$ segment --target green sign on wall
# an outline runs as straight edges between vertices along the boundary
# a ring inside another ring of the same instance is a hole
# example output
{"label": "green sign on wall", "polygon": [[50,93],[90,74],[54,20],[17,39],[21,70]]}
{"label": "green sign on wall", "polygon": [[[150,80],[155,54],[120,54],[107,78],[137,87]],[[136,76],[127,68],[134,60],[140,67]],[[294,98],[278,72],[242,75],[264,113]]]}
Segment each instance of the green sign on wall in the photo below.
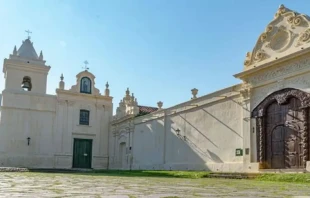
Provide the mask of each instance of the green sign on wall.
{"label": "green sign on wall", "polygon": [[243,150],[239,148],[240,149],[236,149],[235,154],[237,156],[242,156],[243,154]]}

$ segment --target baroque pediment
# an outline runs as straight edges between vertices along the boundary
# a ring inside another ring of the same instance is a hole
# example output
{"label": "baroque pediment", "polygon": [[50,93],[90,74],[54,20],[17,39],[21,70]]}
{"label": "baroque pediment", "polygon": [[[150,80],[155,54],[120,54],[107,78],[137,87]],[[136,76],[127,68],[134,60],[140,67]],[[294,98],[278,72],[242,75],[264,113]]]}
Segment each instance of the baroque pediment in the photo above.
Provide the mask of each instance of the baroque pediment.
{"label": "baroque pediment", "polygon": [[81,89],[81,83],[83,78],[88,78],[90,81],[90,94],[97,95],[101,95],[99,89],[98,90],[95,86],[95,76],[91,73],[86,70],[81,72],[76,75],[76,84],[71,87],[70,91],[80,93]]}
{"label": "baroque pediment", "polygon": [[287,8],[281,5],[275,15],[273,20],[266,27],[264,32],[260,35],[252,52],[248,52],[246,55],[246,58],[244,62],[245,70],[247,70],[277,59],[282,56],[292,54],[303,49],[304,45],[310,42],[310,17],[306,15],[298,13]]}

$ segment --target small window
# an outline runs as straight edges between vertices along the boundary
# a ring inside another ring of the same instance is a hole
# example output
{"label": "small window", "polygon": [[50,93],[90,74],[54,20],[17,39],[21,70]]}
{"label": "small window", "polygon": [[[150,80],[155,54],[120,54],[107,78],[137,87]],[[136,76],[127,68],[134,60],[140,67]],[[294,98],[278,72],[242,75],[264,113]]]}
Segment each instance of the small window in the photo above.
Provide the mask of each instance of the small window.
{"label": "small window", "polygon": [[80,92],[83,93],[91,94],[91,81],[88,77],[84,77],[81,79],[80,86]]}
{"label": "small window", "polygon": [[79,124],[82,125],[89,125],[89,111],[87,110],[80,110],[80,119]]}

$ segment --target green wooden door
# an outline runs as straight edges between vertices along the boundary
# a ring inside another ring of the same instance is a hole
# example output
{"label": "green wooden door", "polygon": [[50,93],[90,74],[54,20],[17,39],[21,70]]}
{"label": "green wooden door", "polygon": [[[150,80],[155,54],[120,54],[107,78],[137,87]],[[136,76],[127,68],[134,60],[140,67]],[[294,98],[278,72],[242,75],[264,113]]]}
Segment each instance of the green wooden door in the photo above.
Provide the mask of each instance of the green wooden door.
{"label": "green wooden door", "polygon": [[73,156],[73,168],[91,168],[92,150],[92,140],[88,139],[74,139]]}

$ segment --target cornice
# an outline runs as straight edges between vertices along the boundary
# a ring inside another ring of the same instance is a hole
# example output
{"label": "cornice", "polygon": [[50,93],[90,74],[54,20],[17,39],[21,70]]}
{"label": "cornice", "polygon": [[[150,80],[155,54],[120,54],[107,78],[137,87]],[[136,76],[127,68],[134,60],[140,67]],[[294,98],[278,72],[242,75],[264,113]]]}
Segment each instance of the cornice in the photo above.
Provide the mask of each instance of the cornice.
{"label": "cornice", "polygon": [[4,59],[3,73],[8,68],[21,70],[34,72],[39,73],[49,74],[48,73],[51,67],[50,66],[35,64],[23,62],[16,60]]}
{"label": "cornice", "polygon": [[248,76],[249,76],[260,71],[272,68],[286,61],[287,61],[306,55],[310,53],[310,44],[308,44],[309,47],[304,46],[306,47],[300,49],[299,51],[289,54],[283,54],[279,57],[276,57],[278,58],[271,61],[272,60],[266,60],[261,62],[261,64],[259,64],[255,65],[252,69],[246,70],[242,72],[238,73],[234,75],[232,75],[236,78],[242,79],[242,80]]}
{"label": "cornice", "polygon": [[90,98],[104,100],[108,101],[112,101],[113,99],[113,97],[101,95],[88,94],[76,92],[73,92],[69,90],[65,90],[59,89],[57,87],[56,92],[57,95],[63,94],[67,95],[76,96]]}
{"label": "cornice", "polygon": [[[5,89],[1,92],[3,93],[6,94],[4,93],[11,94],[15,94],[28,95],[42,97],[51,98],[56,99],[56,95],[45,94],[34,92],[27,92],[22,90],[20,91],[21,90],[11,89]],[[2,96],[4,96],[3,94]]]}

